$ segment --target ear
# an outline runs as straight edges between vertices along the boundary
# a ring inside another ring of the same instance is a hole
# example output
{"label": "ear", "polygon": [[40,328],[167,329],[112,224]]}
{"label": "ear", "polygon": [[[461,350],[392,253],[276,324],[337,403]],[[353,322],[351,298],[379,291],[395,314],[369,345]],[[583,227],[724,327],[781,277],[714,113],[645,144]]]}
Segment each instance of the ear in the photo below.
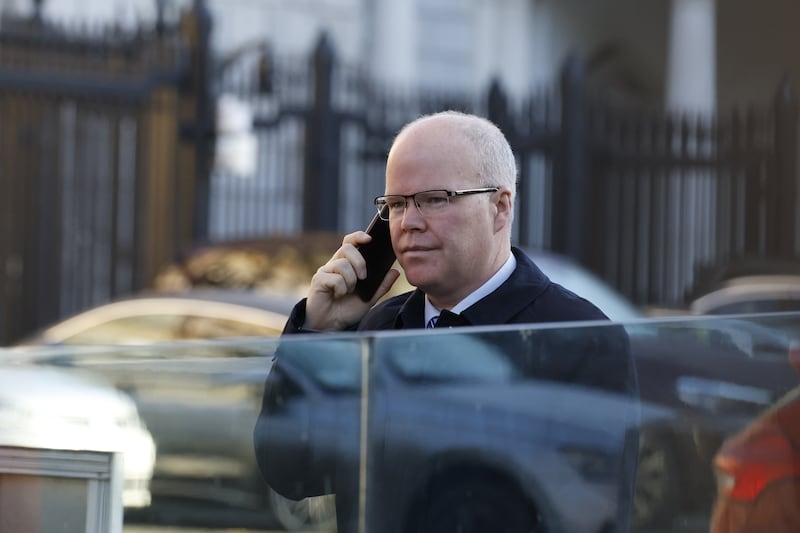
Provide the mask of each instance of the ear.
{"label": "ear", "polygon": [[505,188],[501,188],[499,191],[495,192],[496,198],[493,199],[496,212],[495,211],[494,227],[496,233],[506,229],[510,226],[513,214],[513,203],[510,191]]}

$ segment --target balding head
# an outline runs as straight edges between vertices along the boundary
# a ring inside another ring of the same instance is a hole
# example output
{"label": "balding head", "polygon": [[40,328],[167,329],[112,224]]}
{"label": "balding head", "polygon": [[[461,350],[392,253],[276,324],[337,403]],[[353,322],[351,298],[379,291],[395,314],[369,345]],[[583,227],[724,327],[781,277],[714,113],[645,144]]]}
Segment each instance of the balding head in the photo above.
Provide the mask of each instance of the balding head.
{"label": "balding head", "polygon": [[[507,142],[498,128],[485,119],[456,112],[444,112],[422,117],[410,123],[398,134],[387,158],[385,194],[399,203],[406,199],[405,207],[393,212],[389,219],[392,241],[398,260],[411,284],[421,288],[438,309],[449,308],[485,283],[509,258],[516,173],[515,159]],[[417,193],[448,190],[449,196],[440,197],[436,204],[413,204],[412,196],[418,200]]]}
{"label": "balding head", "polygon": [[518,172],[515,156],[507,140],[502,132],[495,124],[484,118],[456,111],[444,111],[419,117],[402,128],[395,139],[395,144],[405,135],[425,129],[432,129],[441,135],[460,135],[469,145],[471,155],[475,157],[477,174],[474,186],[478,187],[499,185],[507,187],[511,192],[512,202],[515,197]]}

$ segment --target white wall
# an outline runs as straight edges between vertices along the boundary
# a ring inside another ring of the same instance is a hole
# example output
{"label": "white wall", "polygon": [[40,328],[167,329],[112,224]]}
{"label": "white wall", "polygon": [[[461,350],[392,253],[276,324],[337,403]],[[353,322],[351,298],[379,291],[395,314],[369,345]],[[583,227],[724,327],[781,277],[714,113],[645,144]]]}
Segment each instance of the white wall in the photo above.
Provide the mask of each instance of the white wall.
{"label": "white wall", "polygon": [[[670,0],[206,0],[215,19],[214,46],[221,53],[252,40],[269,38],[276,53],[308,54],[323,27],[328,29],[339,57],[347,63],[361,63],[392,84],[441,86],[482,91],[493,75],[500,75],[511,93],[525,93],[528,88],[557,82],[562,62],[572,50],[590,59],[590,77],[615,87],[619,98],[656,105],[663,103]],[[794,28],[800,17],[800,4],[795,0],[718,0],[717,5],[717,100],[722,110],[741,102],[768,102],[774,97],[779,81],[787,73],[794,82],[800,75],[800,33]],[[45,0],[45,15],[76,24],[95,25],[115,22],[127,27],[139,20],[154,21],[156,0]],[[30,9],[31,0],[0,0],[0,9]],[[193,0],[164,0],[175,9]],[[389,9],[389,18],[378,22],[376,18]]]}
{"label": "white wall", "polygon": [[[213,46],[217,52],[223,53],[250,41],[267,38],[273,43],[273,49],[278,53],[307,54],[316,42],[320,29],[325,28],[330,32],[340,57],[351,62],[360,60],[363,48],[362,21],[363,3],[367,0],[206,0],[207,5],[214,18]],[[151,25],[156,19],[156,0],[44,0],[46,17],[72,24],[98,25],[116,23],[129,27],[141,20]],[[0,6],[29,12],[32,2],[28,0],[0,0]],[[193,0],[164,0],[170,12],[175,14],[181,7],[191,5]]]}
{"label": "white wall", "polygon": [[668,0],[613,0],[595,1],[575,0],[535,0],[534,19],[534,59],[537,65],[534,69],[534,84],[557,82],[561,66],[570,53],[576,53],[587,60],[590,78],[605,85],[611,85],[620,98],[652,104],[660,104],[663,92],[665,61],[666,27]]}
{"label": "white wall", "polygon": [[475,2],[471,0],[419,0],[417,4],[416,14],[418,31],[415,49],[417,59],[419,79],[424,86],[439,87],[455,86],[461,88],[471,88],[474,68],[474,59],[473,54],[474,40],[473,11]]}
{"label": "white wall", "polygon": [[326,29],[331,36],[337,55],[345,61],[352,62],[360,60],[363,40],[361,20],[362,0],[207,0],[207,4],[214,17],[215,25],[213,39],[215,49],[222,53],[252,40],[267,39],[271,42],[274,51],[279,54],[307,54],[314,46],[322,29]]}
{"label": "white wall", "polygon": [[718,22],[717,39],[718,60],[717,69],[718,108],[723,111],[746,102],[769,104],[776,95],[780,82],[786,74],[796,91],[800,82],[800,32],[797,27],[800,17],[800,3],[795,0],[762,0],[756,3],[749,0],[718,0],[717,5],[717,18]]}
{"label": "white wall", "polygon": [[[117,23],[123,27],[135,27],[142,21],[153,22],[156,17],[155,0],[151,2],[132,0],[44,0],[44,13],[45,17],[76,24],[97,25],[104,25],[111,22]],[[17,2],[23,6],[29,5],[33,2]]]}
{"label": "white wall", "polygon": [[534,33],[531,29],[538,15],[531,0],[477,0],[473,14],[477,31],[473,39],[475,62],[472,87],[476,89],[484,89],[493,78],[499,78],[505,90],[513,95],[522,96],[528,92],[533,80],[534,69],[533,40]]}

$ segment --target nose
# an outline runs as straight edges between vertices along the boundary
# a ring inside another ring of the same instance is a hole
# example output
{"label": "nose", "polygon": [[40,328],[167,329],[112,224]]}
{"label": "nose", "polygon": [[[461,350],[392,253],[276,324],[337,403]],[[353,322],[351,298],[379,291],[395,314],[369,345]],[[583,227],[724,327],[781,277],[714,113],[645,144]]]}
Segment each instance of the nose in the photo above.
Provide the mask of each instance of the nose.
{"label": "nose", "polygon": [[413,199],[409,199],[405,209],[404,209],[401,220],[401,228],[405,231],[418,230],[425,227],[425,220]]}

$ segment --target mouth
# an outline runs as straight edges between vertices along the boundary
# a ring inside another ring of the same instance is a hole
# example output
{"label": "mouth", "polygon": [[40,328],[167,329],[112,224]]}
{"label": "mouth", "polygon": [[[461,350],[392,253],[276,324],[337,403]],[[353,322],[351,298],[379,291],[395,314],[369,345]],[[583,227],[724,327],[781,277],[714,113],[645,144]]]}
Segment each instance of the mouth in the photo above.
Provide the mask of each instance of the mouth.
{"label": "mouth", "polygon": [[413,253],[428,252],[433,250],[434,249],[430,247],[420,246],[409,246],[409,247],[402,248],[401,253],[405,254],[408,253]]}

